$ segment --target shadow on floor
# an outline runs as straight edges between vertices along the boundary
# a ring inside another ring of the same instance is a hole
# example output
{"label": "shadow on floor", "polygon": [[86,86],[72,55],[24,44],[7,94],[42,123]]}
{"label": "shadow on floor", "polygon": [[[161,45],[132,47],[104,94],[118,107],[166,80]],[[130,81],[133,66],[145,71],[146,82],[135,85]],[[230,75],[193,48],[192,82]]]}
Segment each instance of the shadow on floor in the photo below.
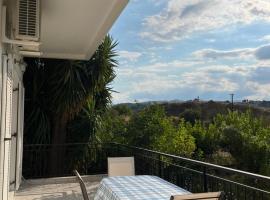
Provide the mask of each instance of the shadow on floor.
{"label": "shadow on floor", "polygon": [[[83,200],[83,196],[82,195],[77,193],[77,192],[72,191],[72,193],[62,192],[63,193],[53,194],[49,195],[49,194],[45,196],[36,198],[33,198],[33,200]],[[94,199],[95,193],[97,192],[90,192],[92,193],[88,193],[89,199]]]}
{"label": "shadow on floor", "polygon": [[[48,182],[42,180],[38,181],[38,184],[36,183],[37,181],[26,181],[21,185],[20,189],[16,192],[15,199],[16,200],[83,200],[82,194],[80,186],[78,182],[68,182],[68,180],[59,179],[57,182],[48,184]],[[102,177],[101,176],[97,181],[96,177],[92,182],[91,178],[91,176],[87,182],[85,182],[88,193],[89,199],[94,199],[94,197],[99,186],[101,179],[102,181]]]}

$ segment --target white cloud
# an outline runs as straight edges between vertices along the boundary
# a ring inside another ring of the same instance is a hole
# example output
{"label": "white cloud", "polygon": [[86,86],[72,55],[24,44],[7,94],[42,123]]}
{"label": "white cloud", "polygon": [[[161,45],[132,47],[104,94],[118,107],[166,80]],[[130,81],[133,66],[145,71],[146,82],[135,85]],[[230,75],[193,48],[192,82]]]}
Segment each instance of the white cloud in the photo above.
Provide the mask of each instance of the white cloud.
{"label": "white cloud", "polygon": [[[182,60],[175,60],[168,62],[158,62],[158,61],[151,63],[151,59],[149,64],[141,65],[126,64],[125,67],[120,67],[116,69],[117,73],[117,75],[122,76],[131,76],[135,77],[142,76],[146,76],[153,73],[155,74],[158,73],[172,72],[174,70],[178,70],[180,69],[193,67],[204,64],[206,63],[202,61]],[[212,63],[209,60],[208,64]]]}
{"label": "white cloud", "polygon": [[166,62],[157,62],[146,65],[141,66],[137,67],[137,70],[143,72],[153,72],[155,73],[160,72],[169,72],[176,69],[186,68],[193,67],[199,65],[203,63],[202,61],[198,61],[194,60],[195,61],[187,60],[172,60],[174,61]]}
{"label": "white cloud", "polygon": [[267,35],[263,36],[263,37],[259,39],[259,41],[268,42],[270,42],[270,35]]}
{"label": "white cloud", "polygon": [[216,41],[216,39],[212,39],[214,38],[210,39],[212,38],[208,39],[205,39],[206,42],[211,43],[215,43]]}
{"label": "white cloud", "polygon": [[132,61],[133,62],[138,60],[142,55],[142,53],[133,51],[127,51],[123,50],[118,52],[120,57],[120,59],[125,59],[129,61]]}
{"label": "white cloud", "polygon": [[151,39],[151,40],[164,42],[171,41],[180,40],[187,37],[194,32],[199,32],[211,30],[215,30],[219,28],[223,28],[229,25],[248,24],[258,20],[270,22],[270,0],[168,0],[167,6],[159,13],[145,18],[143,24],[145,29],[140,35],[145,38]]}
{"label": "white cloud", "polygon": [[186,89],[187,88],[195,88],[200,91],[205,92],[231,92],[236,91],[239,87],[237,83],[231,80],[223,74],[223,77],[219,77],[214,76],[211,72],[204,72],[200,70],[197,71],[183,74],[183,83]]}
{"label": "white cloud", "polygon": [[153,51],[160,51],[163,50],[161,51],[166,50],[173,50],[173,47],[171,46],[156,46],[148,48],[148,50]]}
{"label": "white cloud", "polygon": [[131,87],[133,88],[131,90],[133,95],[139,94],[158,95],[169,93],[173,91],[181,90],[185,91],[189,90],[191,91],[208,92],[233,92],[239,89],[239,85],[235,82],[231,80],[227,77],[217,77],[209,72],[205,72],[198,70],[199,71],[185,73],[181,75],[170,76],[154,75],[152,73],[151,78],[146,78],[139,81],[134,82]]}
{"label": "white cloud", "polygon": [[155,6],[159,6],[167,2],[167,0],[149,0],[150,3]]}
{"label": "white cloud", "polygon": [[258,60],[269,60],[270,58],[270,45],[264,45],[266,46],[262,46],[256,49],[255,51],[255,55]]}
{"label": "white cloud", "polygon": [[[170,63],[156,63],[153,65],[145,66],[145,68],[141,67],[137,68],[132,68],[120,70],[121,71],[120,76],[128,77],[130,83],[129,88],[127,93],[124,92],[125,99],[140,99],[135,97],[138,96],[148,97],[151,96],[160,96],[168,94],[172,94],[176,91],[193,91],[195,96],[198,93],[202,93],[213,92],[217,93],[224,92],[226,93],[233,92],[239,89],[239,85],[237,81],[232,79],[231,76],[243,77],[247,77],[252,69],[252,67],[248,68],[232,66],[222,65],[213,65],[195,68],[191,72],[187,72],[174,74],[159,73],[157,69],[166,67],[165,68],[169,67],[170,65],[174,66],[173,63],[182,63],[179,61],[175,61]],[[193,65],[189,62],[190,66]]]}
{"label": "white cloud", "polygon": [[242,66],[237,66],[219,65],[209,65],[211,66],[204,67],[200,69],[200,71],[213,74],[218,74],[227,76],[230,75],[238,75],[244,77],[248,76],[258,67],[252,66],[246,66],[248,65]]}
{"label": "white cloud", "polygon": [[[116,94],[113,102],[134,102],[134,99],[141,101],[148,99],[155,100],[182,98],[183,99],[191,99],[199,95],[212,98],[223,96],[233,92],[239,95],[239,98],[258,99],[266,99],[269,93],[270,83],[268,76],[270,65],[270,60],[259,60],[255,62],[244,61],[233,64],[220,64],[214,59],[221,58],[235,58],[239,57],[246,58],[256,57],[262,51],[268,51],[264,47],[269,45],[267,45],[255,48],[237,49],[230,51],[221,51],[211,50],[217,57],[210,56],[203,53],[207,51],[196,52],[198,57],[191,57],[181,60],[175,60],[168,62],[159,62],[149,63],[144,65],[132,64],[117,68],[117,78],[121,80],[123,84],[119,85],[119,89],[115,88],[121,94]],[[212,59],[205,59],[207,56]],[[199,56],[204,59],[198,59]]]}
{"label": "white cloud", "polygon": [[208,58],[213,59],[226,58],[228,59],[239,58],[241,59],[253,56],[254,54],[254,49],[239,49],[226,51],[211,49],[204,49],[197,51],[193,53],[193,57],[194,56],[198,58]]}
{"label": "white cloud", "polygon": [[155,76],[157,77],[152,77],[152,79],[150,79],[138,82],[133,84],[133,92],[136,93],[145,93],[149,94],[156,95],[163,93],[169,90],[173,90],[174,89],[179,88],[180,84],[179,86],[178,81],[173,80],[160,76]]}
{"label": "white cloud", "polygon": [[204,49],[197,51],[195,51],[192,55],[198,58],[202,59],[206,58],[211,59],[242,59],[240,60],[246,59],[255,58],[258,60],[270,60],[270,44],[267,44],[267,45],[256,47],[258,48],[246,48],[230,50],[224,51],[225,50],[208,49]]}
{"label": "white cloud", "polygon": [[251,94],[245,97],[247,99],[258,100],[262,100],[269,99],[270,95],[270,83],[262,84],[261,84],[257,82],[250,81],[246,83],[246,87],[247,87]]}
{"label": "white cloud", "polygon": [[180,99],[184,99],[196,97],[197,95],[202,96],[209,96],[210,93],[217,95],[223,94],[227,95],[232,92],[237,93],[239,98],[255,100],[264,100],[270,98],[270,81],[261,83],[257,80],[252,78],[257,68],[251,66],[247,69],[240,67],[231,67],[224,65],[220,66],[216,66],[202,67],[197,69],[192,72],[186,72],[182,74],[169,75],[167,76],[150,73],[149,74],[145,73],[137,76],[134,80],[132,84],[130,84],[130,89],[119,94],[115,94],[113,102],[134,102],[134,99],[141,101],[147,100],[155,98],[159,100],[165,99],[171,97]]}
{"label": "white cloud", "polygon": [[132,98],[131,100],[130,93],[128,92],[116,93],[116,92],[112,94],[113,98],[112,100],[114,104],[126,102],[132,102],[133,100]]}

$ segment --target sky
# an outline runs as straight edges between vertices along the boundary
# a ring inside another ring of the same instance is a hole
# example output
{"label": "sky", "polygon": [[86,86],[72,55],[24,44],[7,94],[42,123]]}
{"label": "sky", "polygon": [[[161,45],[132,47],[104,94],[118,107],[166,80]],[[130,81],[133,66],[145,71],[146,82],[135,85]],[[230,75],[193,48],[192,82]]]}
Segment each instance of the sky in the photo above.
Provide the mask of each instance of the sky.
{"label": "sky", "polygon": [[205,100],[230,100],[229,94],[234,93],[237,100],[247,99],[252,100],[270,100],[270,0],[131,0],[126,8],[111,29],[110,34],[120,43],[117,47],[119,65],[116,71],[117,76],[112,85],[113,89],[118,92],[113,94],[113,103],[154,101],[165,100],[189,100],[199,97]]}

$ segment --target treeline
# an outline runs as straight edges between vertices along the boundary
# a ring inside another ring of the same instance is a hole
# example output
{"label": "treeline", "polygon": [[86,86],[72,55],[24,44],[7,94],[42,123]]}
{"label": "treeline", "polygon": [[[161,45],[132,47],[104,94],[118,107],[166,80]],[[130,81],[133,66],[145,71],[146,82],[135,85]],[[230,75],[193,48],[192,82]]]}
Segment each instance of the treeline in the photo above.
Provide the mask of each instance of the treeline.
{"label": "treeline", "polygon": [[188,157],[226,166],[261,174],[270,175],[270,127],[264,124],[262,119],[253,116],[252,111],[240,112],[236,111],[232,112],[228,110],[226,114],[218,114],[210,121],[205,121],[201,120],[201,113],[196,110],[188,109],[180,113],[178,117],[166,115],[164,107],[160,105],[151,105],[143,109],[138,112],[134,112],[126,106],[122,105],[112,107],[102,118],[102,122],[96,133],[97,139],[102,142],[117,142],[151,149],[176,155]]}

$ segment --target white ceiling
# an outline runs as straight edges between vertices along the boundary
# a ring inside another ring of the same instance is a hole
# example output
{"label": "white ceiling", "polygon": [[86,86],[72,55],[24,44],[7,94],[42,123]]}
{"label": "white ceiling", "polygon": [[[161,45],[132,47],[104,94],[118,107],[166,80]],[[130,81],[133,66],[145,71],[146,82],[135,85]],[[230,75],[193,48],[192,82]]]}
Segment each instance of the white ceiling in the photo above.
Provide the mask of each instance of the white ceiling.
{"label": "white ceiling", "polygon": [[124,8],[128,1],[129,0],[41,0],[41,49],[42,57],[53,58],[76,59],[89,59],[97,48],[100,43]]}

